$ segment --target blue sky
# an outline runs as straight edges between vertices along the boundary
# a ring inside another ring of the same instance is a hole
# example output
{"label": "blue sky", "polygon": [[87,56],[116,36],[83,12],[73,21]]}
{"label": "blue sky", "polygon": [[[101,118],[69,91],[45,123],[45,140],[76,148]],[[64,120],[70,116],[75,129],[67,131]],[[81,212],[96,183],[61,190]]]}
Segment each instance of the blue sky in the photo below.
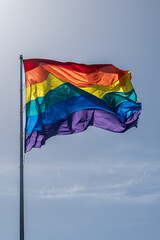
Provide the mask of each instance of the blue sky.
{"label": "blue sky", "polygon": [[159,134],[160,130],[159,95],[160,84],[158,70],[159,72],[160,39],[159,26],[160,18],[159,14],[160,4],[158,0],[92,0],[61,0],[57,1],[19,0],[11,1],[0,1],[0,31],[1,35],[0,44],[1,85],[0,104],[1,109],[0,165],[0,239],[9,240],[17,240],[19,236],[19,55],[23,54],[24,58],[43,58],[61,61],[70,61],[89,64],[94,63],[110,63],[122,69],[133,72],[132,80],[139,99],[144,104],[138,127],[131,129],[123,134],[116,134],[92,127],[80,134],[53,137],[40,149],[34,149],[25,155],[25,240],[54,240],[85,239],[100,240],[147,240],[160,238],[160,145]]}

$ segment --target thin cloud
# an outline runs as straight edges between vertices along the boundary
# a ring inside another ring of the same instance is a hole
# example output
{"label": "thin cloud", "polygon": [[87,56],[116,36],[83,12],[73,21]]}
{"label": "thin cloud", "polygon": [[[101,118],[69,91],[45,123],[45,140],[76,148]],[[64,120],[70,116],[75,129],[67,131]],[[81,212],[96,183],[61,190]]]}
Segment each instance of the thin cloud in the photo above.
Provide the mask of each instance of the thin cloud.
{"label": "thin cloud", "polygon": [[[25,183],[26,181],[25,196],[29,197],[45,199],[72,199],[85,198],[106,200],[111,201],[143,203],[152,202],[160,200],[160,163],[158,158],[148,159],[129,157],[120,155],[116,158],[110,158],[110,160],[104,158],[98,159],[92,159],[92,161],[79,160],[73,161],[64,161],[48,163],[40,161],[39,164],[29,164],[26,161],[25,170]],[[4,183],[0,188],[0,195],[18,195],[17,184],[11,185],[11,182],[6,181],[7,176],[14,178],[18,171],[17,166],[11,165],[8,166],[7,163],[3,163],[0,173],[0,180]],[[158,150],[155,148],[153,156],[157,156]]]}
{"label": "thin cloud", "polygon": [[63,189],[57,189],[53,188],[49,190],[44,191],[46,190],[41,191],[41,196],[39,196],[43,199],[66,199],[85,198],[89,198],[102,200],[106,200],[119,202],[138,203],[150,203],[156,201],[160,199],[160,193],[148,194],[142,194],[137,196],[129,195],[128,194],[126,190],[118,188],[117,186],[112,186],[97,187],[87,188],[82,186],[78,186],[74,185],[74,186],[69,188]]}

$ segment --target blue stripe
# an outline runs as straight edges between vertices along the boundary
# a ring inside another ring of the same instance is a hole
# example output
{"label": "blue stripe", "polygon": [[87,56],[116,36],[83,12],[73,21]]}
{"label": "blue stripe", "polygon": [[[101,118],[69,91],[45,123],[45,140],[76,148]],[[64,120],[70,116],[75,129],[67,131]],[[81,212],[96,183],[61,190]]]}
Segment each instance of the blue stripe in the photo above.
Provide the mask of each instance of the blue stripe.
{"label": "blue stripe", "polygon": [[125,101],[127,102],[123,102],[118,105],[114,110],[120,117],[124,121],[128,118],[135,112],[141,109],[141,103],[137,103],[130,101]]}
{"label": "blue stripe", "polygon": [[[141,107],[139,103],[131,103],[131,105],[127,105],[131,102],[127,102],[121,103],[124,104],[122,108],[120,106],[121,104],[117,106],[115,112],[115,110],[113,111],[107,103],[100,99],[92,95],[84,95],[82,96],[77,96],[55,104],[45,111],[38,116],[31,116],[26,118],[26,134],[30,134],[33,132],[40,131],[42,130],[42,126],[49,125],[57,122],[68,117],[71,114],[78,111],[86,109],[99,109],[107,111],[115,115],[121,119],[123,121],[133,113],[138,110],[142,108]],[[126,111],[122,111],[125,106]],[[131,110],[129,110],[130,108],[131,106]],[[127,115],[126,113],[127,110]]]}

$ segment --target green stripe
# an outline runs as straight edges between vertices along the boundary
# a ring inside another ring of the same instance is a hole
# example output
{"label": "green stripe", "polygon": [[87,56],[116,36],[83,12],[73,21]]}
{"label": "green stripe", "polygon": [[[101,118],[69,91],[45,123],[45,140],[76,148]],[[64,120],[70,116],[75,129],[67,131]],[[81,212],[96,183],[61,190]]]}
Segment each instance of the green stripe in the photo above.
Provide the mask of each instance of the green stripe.
{"label": "green stripe", "polygon": [[[56,103],[67,100],[67,99],[80,95],[90,95],[90,93],[80,89],[69,83],[65,83],[54,89],[49,91],[44,97],[39,97],[34,100],[31,101],[26,104],[26,115],[27,117],[32,116],[36,116],[50,108],[50,107]],[[102,99],[103,100],[113,109],[119,104],[122,102],[126,101],[130,101],[137,102],[137,98],[136,94],[134,90],[130,91],[132,92],[126,93],[113,92],[105,94]]]}
{"label": "green stripe", "polygon": [[103,100],[108,104],[110,105],[112,109],[113,109],[121,103],[127,101],[131,101],[137,103],[138,103],[137,96],[134,89],[133,90],[127,93],[113,92],[105,94],[102,99]]}
{"label": "green stripe", "polygon": [[75,96],[89,94],[89,93],[80,89],[69,83],[65,83],[54,89],[49,91],[44,97],[39,97],[34,100],[32,100],[26,104],[26,115],[27,117],[32,116],[36,116],[40,113],[44,112],[54,104],[59,102],[64,101]]}

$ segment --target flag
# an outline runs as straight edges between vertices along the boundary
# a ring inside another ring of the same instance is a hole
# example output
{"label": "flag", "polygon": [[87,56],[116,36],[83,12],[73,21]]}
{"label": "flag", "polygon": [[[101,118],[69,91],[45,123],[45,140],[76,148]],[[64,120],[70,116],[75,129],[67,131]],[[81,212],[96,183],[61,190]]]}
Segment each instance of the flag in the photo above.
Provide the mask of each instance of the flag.
{"label": "flag", "polygon": [[110,64],[94,64],[90,65],[68,62],[64,63],[50,60],[40,59],[24,59],[24,65],[26,80],[26,117],[25,140],[25,151],[27,152],[34,148],[39,148],[44,145],[47,139],[55,135],[63,135],[81,132],[85,130],[90,126],[95,126],[107,130],[115,132],[124,132],[130,128],[137,125],[137,123],[141,108],[141,103],[137,100],[137,96],[131,82],[131,72],[122,70]]}

